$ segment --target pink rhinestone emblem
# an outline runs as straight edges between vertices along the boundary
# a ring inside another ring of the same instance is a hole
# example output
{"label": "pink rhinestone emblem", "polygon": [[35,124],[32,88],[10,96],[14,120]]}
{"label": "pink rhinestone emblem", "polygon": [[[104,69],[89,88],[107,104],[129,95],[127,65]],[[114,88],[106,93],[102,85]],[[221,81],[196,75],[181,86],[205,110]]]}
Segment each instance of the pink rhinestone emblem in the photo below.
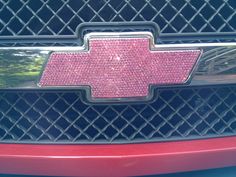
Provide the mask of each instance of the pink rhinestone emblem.
{"label": "pink rhinestone emblem", "polygon": [[149,85],[158,85],[181,84],[185,83],[188,79],[195,64],[201,53],[201,50],[172,50],[166,51],[154,50],[150,50],[150,43],[148,38],[98,38],[89,40],[89,51],[67,52],[55,52],[50,55],[49,60],[46,66],[39,83],[41,87],[80,86],[91,86],[91,98],[113,98],[136,97],[144,97],[149,95]]}

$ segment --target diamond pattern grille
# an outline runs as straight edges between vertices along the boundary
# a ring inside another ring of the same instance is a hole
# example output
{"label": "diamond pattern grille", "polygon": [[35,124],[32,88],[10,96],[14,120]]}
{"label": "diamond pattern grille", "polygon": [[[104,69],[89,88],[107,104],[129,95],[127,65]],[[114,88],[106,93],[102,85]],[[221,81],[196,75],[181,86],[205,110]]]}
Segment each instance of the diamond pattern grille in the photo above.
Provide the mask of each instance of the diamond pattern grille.
{"label": "diamond pattern grille", "polygon": [[126,0],[122,1],[112,0],[56,0],[58,1],[50,0],[0,0],[0,36],[17,36],[28,35],[32,36],[45,35],[55,36],[64,35],[75,35],[77,26],[84,22],[120,22],[143,21],[151,21],[157,23],[160,27],[162,33],[187,33],[191,32],[195,33],[210,32],[234,32],[236,28],[236,0],[151,0]]}
{"label": "diamond pattern grille", "polygon": [[89,104],[84,102],[81,96],[82,92],[66,91],[1,91],[0,96],[0,141],[12,143],[75,143],[79,144],[86,143],[126,143],[175,140],[192,139],[236,135],[236,86],[225,86],[223,87],[214,87],[176,88],[157,89],[155,95],[155,100],[148,103],[98,104]]}

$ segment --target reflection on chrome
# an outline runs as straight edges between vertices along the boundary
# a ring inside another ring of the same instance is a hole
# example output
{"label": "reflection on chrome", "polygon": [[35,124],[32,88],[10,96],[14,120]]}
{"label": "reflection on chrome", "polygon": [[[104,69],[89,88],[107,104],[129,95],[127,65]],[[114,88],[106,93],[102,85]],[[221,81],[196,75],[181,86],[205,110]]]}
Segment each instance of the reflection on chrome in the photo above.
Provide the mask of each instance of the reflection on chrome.
{"label": "reflection on chrome", "polygon": [[93,37],[105,37],[109,36],[116,37],[127,37],[141,35],[148,36],[150,39],[150,47],[156,50],[201,49],[203,53],[200,59],[198,66],[192,76],[191,81],[188,85],[200,85],[217,84],[236,83],[236,43],[214,43],[170,44],[161,44],[155,45],[152,34],[148,32],[139,32],[134,33],[130,32],[131,33],[91,33],[85,37],[85,44],[82,46],[66,46],[60,47],[54,46],[42,47],[0,47],[0,89],[19,88],[38,88],[37,83],[43,70],[50,53],[56,51],[64,51],[68,52],[70,51],[89,50],[88,45],[89,40]]}
{"label": "reflection on chrome", "polygon": [[198,75],[208,75],[227,74],[235,74],[236,72],[236,48],[234,47],[217,47],[219,48],[214,48],[205,52],[204,53],[201,59],[197,72]]}
{"label": "reflection on chrome", "polygon": [[31,86],[33,87],[35,82],[40,74],[43,64],[47,58],[48,52],[47,53],[39,51],[25,50],[5,50],[0,52],[0,86],[1,88],[22,87]]}

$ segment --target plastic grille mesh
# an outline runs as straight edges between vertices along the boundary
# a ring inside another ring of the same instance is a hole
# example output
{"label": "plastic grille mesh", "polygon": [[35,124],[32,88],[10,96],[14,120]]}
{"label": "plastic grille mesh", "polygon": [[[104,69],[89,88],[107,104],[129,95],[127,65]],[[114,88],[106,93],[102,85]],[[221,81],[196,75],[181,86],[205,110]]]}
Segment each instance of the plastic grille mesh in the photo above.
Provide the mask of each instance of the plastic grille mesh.
{"label": "plastic grille mesh", "polygon": [[162,141],[192,139],[236,135],[236,86],[225,86],[223,87],[205,87],[165,89],[164,88],[156,90],[156,99],[148,103],[98,104],[85,104],[81,96],[82,92],[66,91],[1,91],[0,96],[0,141],[12,143],[78,143],[128,143],[139,142]]}
{"label": "plastic grille mesh", "polygon": [[56,36],[63,35],[75,35],[77,26],[84,22],[122,22],[145,21],[152,21],[159,25],[162,33],[187,33],[191,32],[195,33],[210,32],[234,32],[236,28],[236,1],[234,0],[126,0],[122,1],[114,0],[40,0],[0,0],[0,36],[16,36],[29,35],[33,36],[44,35]]}

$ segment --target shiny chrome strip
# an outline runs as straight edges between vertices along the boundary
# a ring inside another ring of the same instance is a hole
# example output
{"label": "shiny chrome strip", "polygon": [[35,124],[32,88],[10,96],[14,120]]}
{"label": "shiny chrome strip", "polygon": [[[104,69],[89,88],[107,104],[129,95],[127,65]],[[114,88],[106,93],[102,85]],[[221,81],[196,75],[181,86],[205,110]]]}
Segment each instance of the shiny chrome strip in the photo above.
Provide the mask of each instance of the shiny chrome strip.
{"label": "shiny chrome strip", "polygon": [[90,40],[94,38],[111,38],[150,37],[150,47],[152,50],[179,49],[202,49],[203,53],[201,58],[197,69],[192,79],[191,85],[198,85],[221,84],[236,83],[236,42],[230,43],[204,43],[182,44],[154,44],[154,38],[151,32],[125,32],[123,33],[90,33],[85,36],[85,42],[83,46],[60,47],[55,46],[55,47],[50,46],[46,47],[0,47],[0,89],[31,88],[40,88],[37,86],[37,82],[44,67],[44,65],[48,58],[51,52],[58,51],[63,51],[67,52],[72,51],[81,51],[88,50],[89,39]]}

